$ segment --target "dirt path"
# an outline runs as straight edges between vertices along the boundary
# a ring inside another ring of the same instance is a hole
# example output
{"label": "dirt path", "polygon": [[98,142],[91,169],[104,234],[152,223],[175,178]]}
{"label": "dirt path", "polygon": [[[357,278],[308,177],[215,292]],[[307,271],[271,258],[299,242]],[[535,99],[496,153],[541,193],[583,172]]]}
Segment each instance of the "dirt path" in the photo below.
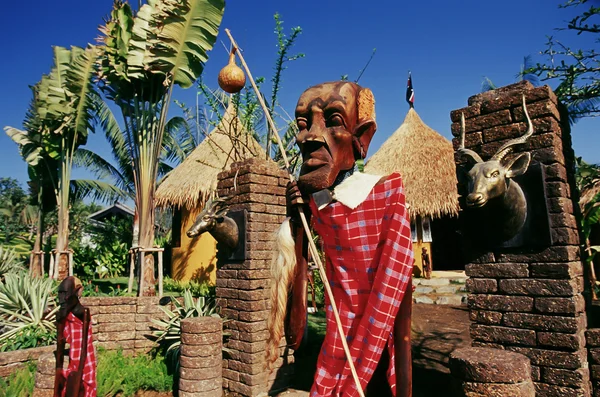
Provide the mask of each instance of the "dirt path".
{"label": "dirt path", "polygon": [[468,309],[464,306],[458,307],[439,305],[414,304],[413,309],[412,341],[413,363],[413,397],[426,397],[440,395],[447,397],[455,397],[452,392],[453,384],[448,365],[448,358],[450,353],[457,348],[470,346]]}
{"label": "dirt path", "polygon": [[[413,365],[413,397],[429,397],[434,396],[455,397],[459,396],[453,392],[453,382],[448,366],[448,358],[450,353],[457,348],[470,346],[468,309],[464,306],[457,307],[441,305],[415,304],[413,308],[412,339]],[[312,380],[317,355],[310,354],[297,361],[298,369],[302,372],[297,376],[302,380],[295,385],[296,389],[279,395],[283,397],[307,397]],[[304,371],[312,373],[302,377]],[[314,351],[318,355],[318,345]]]}

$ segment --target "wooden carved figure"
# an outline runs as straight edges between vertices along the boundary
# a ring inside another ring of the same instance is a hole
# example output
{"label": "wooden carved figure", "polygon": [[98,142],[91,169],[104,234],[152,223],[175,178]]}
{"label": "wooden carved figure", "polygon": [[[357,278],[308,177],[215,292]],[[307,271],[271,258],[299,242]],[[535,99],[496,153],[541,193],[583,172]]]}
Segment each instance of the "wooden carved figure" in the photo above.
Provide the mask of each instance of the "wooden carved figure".
{"label": "wooden carved figure", "polygon": [[[287,195],[290,218],[280,228],[278,239],[280,253],[273,265],[272,306],[269,324],[268,361],[274,362],[278,355],[277,347],[284,331],[288,344],[296,350],[300,345],[306,324],[307,300],[307,240],[294,215],[300,206],[311,219],[313,227],[322,239],[326,258],[325,266],[361,388],[370,396],[411,396],[412,371],[410,350],[411,280],[413,257],[410,227],[400,175],[379,176],[355,172],[355,161],[364,159],[376,128],[374,99],[370,90],[353,83],[342,81],[321,84],[308,89],[300,96],[295,113],[299,132],[296,139],[302,154],[303,161],[298,181],[288,185]],[[350,372],[348,361],[343,351],[328,297],[325,299],[327,331],[317,366],[317,370],[310,396],[360,396]]]}
{"label": "wooden carved figure", "polygon": [[[83,288],[81,281],[75,277],[71,276],[64,279],[58,287],[59,310],[56,316],[57,324],[57,331],[56,370],[54,390],[54,397],[96,397],[96,361],[92,335],[91,318],[89,309],[83,307],[79,301]],[[69,366],[63,371],[65,347],[69,343]]]}

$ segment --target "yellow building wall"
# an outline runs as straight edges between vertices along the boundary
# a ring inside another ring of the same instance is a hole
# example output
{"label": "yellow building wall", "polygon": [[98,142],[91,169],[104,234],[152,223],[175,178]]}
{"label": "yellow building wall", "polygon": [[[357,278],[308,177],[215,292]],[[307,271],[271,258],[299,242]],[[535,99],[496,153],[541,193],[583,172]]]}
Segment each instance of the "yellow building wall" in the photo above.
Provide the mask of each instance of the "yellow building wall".
{"label": "yellow building wall", "polygon": [[186,232],[193,224],[201,209],[189,211],[183,207],[181,217],[181,240],[180,247],[173,247],[172,252],[172,278],[178,280],[186,281],[192,279],[196,281],[209,281],[214,285],[216,281],[217,254],[216,241],[209,233],[205,233],[198,237],[192,239],[187,236]]}

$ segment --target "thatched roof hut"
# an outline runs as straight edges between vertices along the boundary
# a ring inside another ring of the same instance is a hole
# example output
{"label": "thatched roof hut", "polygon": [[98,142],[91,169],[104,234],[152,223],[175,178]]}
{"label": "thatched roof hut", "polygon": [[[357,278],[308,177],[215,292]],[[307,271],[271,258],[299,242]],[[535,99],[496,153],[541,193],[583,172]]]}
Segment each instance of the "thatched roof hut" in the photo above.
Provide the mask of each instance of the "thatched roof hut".
{"label": "thatched roof hut", "polygon": [[429,127],[424,123],[412,107],[408,113],[402,125],[388,138],[377,152],[370,158],[365,167],[365,171],[369,173],[385,175],[395,172],[400,172],[403,179],[409,211],[412,219],[418,216],[436,218],[446,215],[457,216],[459,208],[453,146],[451,142]]}
{"label": "thatched roof hut", "polygon": [[242,123],[239,119],[234,105],[230,103],[219,123],[181,164],[171,171],[160,184],[155,194],[155,203],[157,207],[172,206],[179,208],[185,207],[190,210],[201,205],[214,194],[217,186],[217,175],[229,167],[231,163],[258,156],[264,150],[256,140],[249,133],[245,131]]}

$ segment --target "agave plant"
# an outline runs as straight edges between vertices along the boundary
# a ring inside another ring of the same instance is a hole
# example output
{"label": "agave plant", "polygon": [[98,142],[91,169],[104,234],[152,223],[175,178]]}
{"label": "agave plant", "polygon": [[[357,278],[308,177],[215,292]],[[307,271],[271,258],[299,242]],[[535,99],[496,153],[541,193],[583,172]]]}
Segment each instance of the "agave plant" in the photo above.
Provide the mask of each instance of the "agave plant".
{"label": "agave plant", "polygon": [[0,281],[6,274],[13,273],[18,273],[24,270],[24,268],[22,264],[18,258],[14,250],[8,249],[0,245]]}
{"label": "agave plant", "polygon": [[52,279],[44,279],[32,277],[26,273],[14,274],[5,274],[4,280],[0,284],[0,324],[4,331],[0,336],[0,346],[21,334],[31,330],[48,334],[55,333],[55,316],[58,309],[54,295],[55,284]]}
{"label": "agave plant", "polygon": [[[168,110],[174,85],[189,89],[201,74],[208,57],[207,53],[214,45],[224,10],[224,0],[148,0],[135,15],[128,3],[116,0],[107,23],[101,29],[102,34],[99,63],[99,76],[101,88],[109,99],[114,101],[122,112],[125,129],[125,146],[131,160],[135,190],[135,205],[139,219],[139,247],[151,247],[154,239],[154,200],[160,155],[163,148]],[[139,295],[154,295],[154,262],[151,254],[145,258],[145,271],[141,275]]]}
{"label": "agave plant", "polygon": [[157,337],[156,341],[164,352],[166,357],[170,357],[173,363],[177,364],[179,360],[181,341],[181,320],[187,318],[209,316],[220,318],[214,298],[206,297],[193,298],[191,290],[187,289],[183,293],[183,303],[180,303],[178,299],[172,297],[173,310],[164,307],[160,307],[166,315],[168,319],[152,319],[152,321],[159,329],[153,332],[154,336]]}

